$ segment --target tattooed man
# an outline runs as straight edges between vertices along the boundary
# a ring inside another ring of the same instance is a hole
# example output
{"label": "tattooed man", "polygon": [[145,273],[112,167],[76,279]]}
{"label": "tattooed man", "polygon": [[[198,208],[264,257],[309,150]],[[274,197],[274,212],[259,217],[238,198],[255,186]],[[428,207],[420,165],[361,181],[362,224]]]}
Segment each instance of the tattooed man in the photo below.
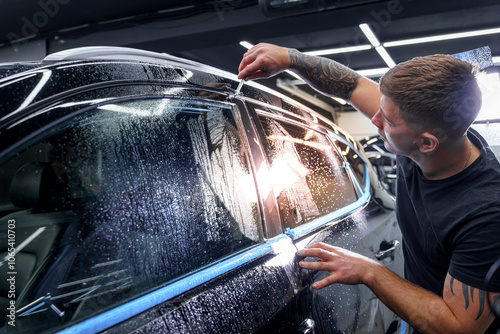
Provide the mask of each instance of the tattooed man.
{"label": "tattooed man", "polygon": [[[384,266],[366,257],[326,244],[315,244],[302,251],[298,255],[321,258],[319,262],[299,262],[303,268],[327,271],[329,276],[313,284],[313,288],[319,289],[334,283],[365,284],[392,310],[419,332],[432,333],[481,333],[492,330],[494,317],[486,301],[497,302],[499,294],[486,294],[485,277],[490,267],[500,255],[500,164],[482,137],[470,127],[477,115],[481,105],[481,97],[476,78],[475,66],[452,56],[438,55],[415,58],[392,68],[376,83],[332,60],[306,55],[295,50],[268,44],[258,44],[245,53],[239,67],[239,78],[250,80],[269,77],[288,69],[300,75],[310,86],[324,94],[346,99],[358,110],[368,116],[377,127],[387,149],[397,154],[398,168],[397,193],[397,216],[403,235],[403,248],[405,259],[405,280]],[[494,292],[500,292],[500,281],[492,284]]]}

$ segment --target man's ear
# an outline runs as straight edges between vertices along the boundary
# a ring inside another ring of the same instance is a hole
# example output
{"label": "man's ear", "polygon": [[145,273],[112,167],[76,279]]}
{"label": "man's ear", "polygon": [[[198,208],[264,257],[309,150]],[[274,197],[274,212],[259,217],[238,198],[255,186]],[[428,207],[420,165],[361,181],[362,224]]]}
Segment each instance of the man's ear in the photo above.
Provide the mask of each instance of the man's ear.
{"label": "man's ear", "polygon": [[436,150],[439,144],[439,140],[435,135],[430,132],[425,132],[420,135],[419,151],[425,154],[431,153]]}

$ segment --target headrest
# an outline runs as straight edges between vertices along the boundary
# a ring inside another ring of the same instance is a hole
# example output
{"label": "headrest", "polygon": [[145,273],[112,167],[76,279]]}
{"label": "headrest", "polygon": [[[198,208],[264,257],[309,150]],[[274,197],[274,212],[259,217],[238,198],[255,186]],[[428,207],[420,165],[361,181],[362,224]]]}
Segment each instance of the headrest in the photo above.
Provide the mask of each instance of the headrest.
{"label": "headrest", "polygon": [[68,185],[62,177],[58,177],[54,168],[49,163],[39,162],[32,162],[21,167],[16,173],[11,181],[10,190],[10,197],[13,204],[18,207],[23,208],[34,208],[48,210],[60,209],[70,204],[70,193]]}

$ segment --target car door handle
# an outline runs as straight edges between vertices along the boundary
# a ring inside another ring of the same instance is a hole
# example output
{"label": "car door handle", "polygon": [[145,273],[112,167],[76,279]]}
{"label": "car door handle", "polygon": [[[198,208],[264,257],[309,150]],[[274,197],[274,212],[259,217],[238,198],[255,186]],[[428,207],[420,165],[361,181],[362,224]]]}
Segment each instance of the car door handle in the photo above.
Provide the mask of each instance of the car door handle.
{"label": "car door handle", "polygon": [[384,241],[380,244],[380,250],[375,253],[375,258],[378,260],[382,260],[393,256],[395,250],[399,248],[400,244],[399,240],[394,240],[390,242]]}
{"label": "car door handle", "polygon": [[296,332],[296,333],[305,334],[313,334],[314,332],[315,324],[314,320],[310,319],[305,319],[301,324]]}

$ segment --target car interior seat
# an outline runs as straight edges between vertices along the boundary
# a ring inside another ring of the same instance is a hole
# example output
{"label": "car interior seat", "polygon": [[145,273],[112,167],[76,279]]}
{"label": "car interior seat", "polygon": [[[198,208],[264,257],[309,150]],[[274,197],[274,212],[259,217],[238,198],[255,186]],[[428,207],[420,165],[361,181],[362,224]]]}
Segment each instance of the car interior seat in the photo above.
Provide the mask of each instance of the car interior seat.
{"label": "car interior seat", "polygon": [[[21,167],[12,178],[10,188],[10,198],[12,202],[19,210],[0,218],[0,282],[0,307],[5,310],[13,299],[19,302],[24,290],[37,275],[49,257],[57,241],[62,236],[63,232],[70,224],[78,221],[76,214],[69,210],[73,203],[68,186],[64,179],[57,176],[55,170],[48,162],[30,162]],[[15,277],[15,292],[7,282],[10,276]],[[14,261],[9,257],[12,245],[15,250]],[[6,318],[0,319],[0,327],[4,326]],[[16,304],[16,310],[21,309],[24,305]],[[9,246],[8,241],[15,241]]]}

